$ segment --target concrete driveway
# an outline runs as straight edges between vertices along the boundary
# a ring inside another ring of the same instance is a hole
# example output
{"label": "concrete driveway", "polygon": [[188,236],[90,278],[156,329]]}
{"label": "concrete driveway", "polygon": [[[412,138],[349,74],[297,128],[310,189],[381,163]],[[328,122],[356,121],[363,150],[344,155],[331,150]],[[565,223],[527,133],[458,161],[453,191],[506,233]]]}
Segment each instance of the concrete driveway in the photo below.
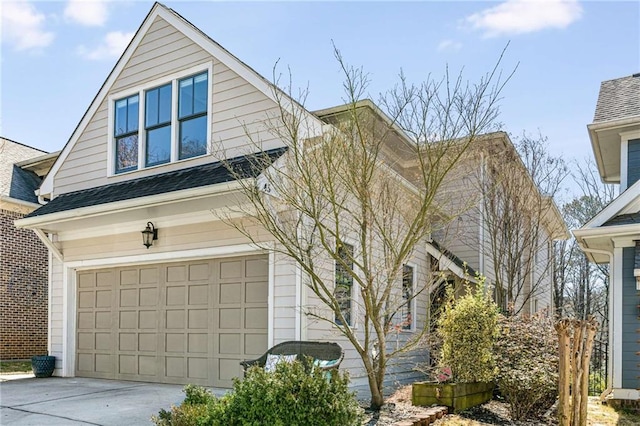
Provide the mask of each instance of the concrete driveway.
{"label": "concrete driveway", "polygon": [[[0,382],[0,425],[9,425],[151,425],[150,417],[163,408],[168,409],[171,404],[179,404],[184,398],[183,385],[174,385],[82,378],[29,378]],[[214,394],[222,395],[226,390],[215,389]]]}

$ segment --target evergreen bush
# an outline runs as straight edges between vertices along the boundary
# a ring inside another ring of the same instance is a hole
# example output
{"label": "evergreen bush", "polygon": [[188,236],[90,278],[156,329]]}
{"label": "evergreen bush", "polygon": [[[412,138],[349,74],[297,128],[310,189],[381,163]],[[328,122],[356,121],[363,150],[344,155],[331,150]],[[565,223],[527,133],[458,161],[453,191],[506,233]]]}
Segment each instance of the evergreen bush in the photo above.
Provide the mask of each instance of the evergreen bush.
{"label": "evergreen bush", "polygon": [[457,299],[450,297],[438,321],[438,333],[442,340],[442,346],[440,356],[440,369],[450,369],[452,375],[451,380],[455,382],[489,382],[493,380],[497,372],[493,351],[495,342],[498,335],[498,321],[499,311],[497,305],[492,301],[483,279],[479,278],[479,282],[475,289],[469,289],[465,295]]}
{"label": "evergreen bush", "polygon": [[265,425],[284,426],[360,426],[364,414],[353,393],[348,390],[348,374],[335,371],[332,375],[317,368],[311,368],[297,361],[292,363],[280,362],[274,372],[267,372],[259,367],[251,367],[243,380],[235,379],[232,391],[222,398],[217,399],[202,387],[188,385],[184,389],[188,396],[180,406],[172,408],[170,412],[163,410],[151,419],[159,426],[180,426],[184,425],[215,426]]}

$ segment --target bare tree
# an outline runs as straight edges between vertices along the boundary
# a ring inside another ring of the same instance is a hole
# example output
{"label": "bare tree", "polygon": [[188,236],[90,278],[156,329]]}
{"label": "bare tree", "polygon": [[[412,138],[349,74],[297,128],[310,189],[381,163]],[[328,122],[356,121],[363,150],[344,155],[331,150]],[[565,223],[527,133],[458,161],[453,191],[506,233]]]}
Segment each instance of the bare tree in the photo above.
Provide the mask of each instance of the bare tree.
{"label": "bare tree", "polygon": [[[367,373],[372,407],[379,408],[383,403],[383,380],[390,361],[416,346],[428,329],[425,318],[419,319],[417,329],[402,341],[390,345],[390,336],[396,328],[412,320],[407,303],[425,294],[432,281],[430,274],[425,274],[410,291],[402,285],[406,266],[416,255],[416,249],[428,239],[435,218],[441,214],[435,198],[444,179],[466,149],[496,122],[498,96],[511,75],[504,79],[497,66],[475,84],[466,83],[460,75],[451,81],[448,71],[442,79],[429,78],[420,85],[410,85],[402,75],[396,88],[381,96],[379,103],[387,112],[383,115],[372,102],[364,101],[369,78],[361,69],[349,67],[336,48],[335,56],[344,76],[345,103],[340,113],[326,117],[322,132],[311,129],[313,121],[303,107],[307,91],[302,91],[293,103],[291,78],[285,90],[273,90],[279,110],[267,120],[266,129],[286,146],[287,152],[273,164],[271,156],[252,156],[255,169],[264,170],[259,178],[250,178],[228,165],[238,178],[246,202],[223,219],[260,247],[280,253],[298,265],[310,294],[303,313],[345,337],[357,352]],[[247,135],[256,151],[262,146],[260,137],[248,130]],[[264,237],[256,228],[267,230],[269,237]],[[274,69],[275,86],[280,82]]]}
{"label": "bare tree", "polygon": [[549,154],[545,137],[532,138],[525,134],[514,143],[516,150],[509,147],[487,156],[485,173],[489,177],[483,181],[482,194],[482,216],[489,238],[488,255],[491,259],[496,283],[496,296],[498,304],[504,307],[511,304],[514,315],[525,311],[531,298],[546,290],[543,286],[547,282],[551,291],[550,276],[553,265],[552,241],[554,233],[558,231],[551,219],[555,205],[553,200],[562,189],[562,183],[568,173],[568,168],[562,159]]}
{"label": "bare tree", "polygon": [[[607,330],[608,308],[608,292],[609,280],[607,264],[593,264],[589,262],[584,252],[580,250],[574,238],[561,246],[557,246],[556,272],[561,270],[562,274],[557,273],[554,283],[555,291],[559,296],[556,307],[558,313],[585,320],[592,316],[602,325],[601,330]],[[589,160],[582,165],[576,163],[573,178],[581,190],[581,194],[564,204],[562,210],[565,220],[572,229],[580,228],[590,220],[615,198],[616,190],[614,185],[604,184],[599,177],[594,163]]]}

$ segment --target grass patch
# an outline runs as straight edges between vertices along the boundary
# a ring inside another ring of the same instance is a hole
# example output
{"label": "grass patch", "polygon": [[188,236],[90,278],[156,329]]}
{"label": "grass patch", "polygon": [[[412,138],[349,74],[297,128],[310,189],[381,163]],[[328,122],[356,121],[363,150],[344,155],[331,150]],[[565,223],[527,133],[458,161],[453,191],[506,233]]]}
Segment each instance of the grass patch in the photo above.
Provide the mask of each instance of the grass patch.
{"label": "grass patch", "polygon": [[590,397],[589,400],[587,422],[588,426],[614,425],[617,426],[634,426],[640,424],[640,415],[620,410],[617,411],[607,405],[601,404],[598,397]]}
{"label": "grass patch", "polygon": [[32,371],[31,361],[0,361],[0,373],[4,374],[5,373],[31,373]]}

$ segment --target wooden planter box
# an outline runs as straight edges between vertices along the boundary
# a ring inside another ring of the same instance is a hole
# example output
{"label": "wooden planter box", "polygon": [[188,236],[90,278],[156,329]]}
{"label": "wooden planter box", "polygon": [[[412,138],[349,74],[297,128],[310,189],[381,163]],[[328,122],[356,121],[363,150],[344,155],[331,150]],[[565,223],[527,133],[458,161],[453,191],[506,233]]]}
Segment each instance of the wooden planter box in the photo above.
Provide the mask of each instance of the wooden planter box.
{"label": "wooden planter box", "polygon": [[434,405],[444,405],[456,412],[481,404],[490,400],[493,394],[493,390],[495,386],[493,382],[457,383],[416,382],[412,386],[412,401],[413,405],[429,406]]}

